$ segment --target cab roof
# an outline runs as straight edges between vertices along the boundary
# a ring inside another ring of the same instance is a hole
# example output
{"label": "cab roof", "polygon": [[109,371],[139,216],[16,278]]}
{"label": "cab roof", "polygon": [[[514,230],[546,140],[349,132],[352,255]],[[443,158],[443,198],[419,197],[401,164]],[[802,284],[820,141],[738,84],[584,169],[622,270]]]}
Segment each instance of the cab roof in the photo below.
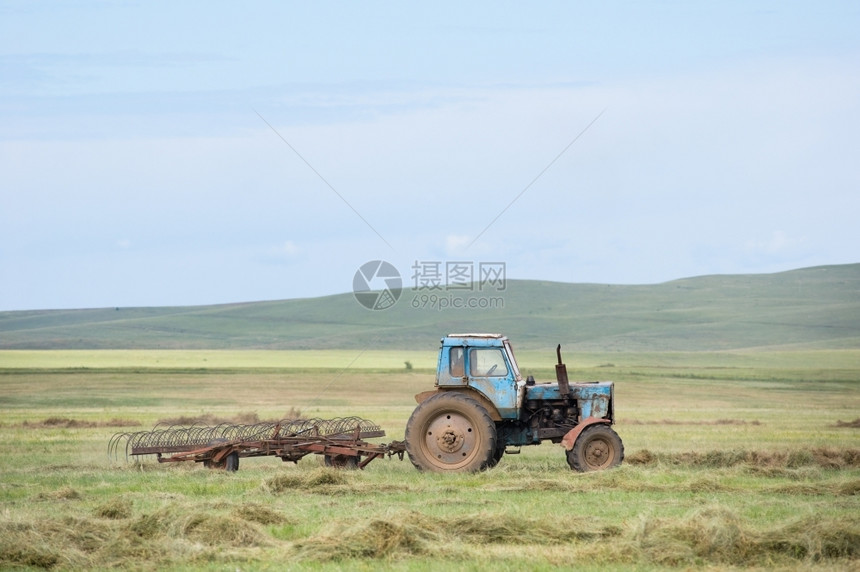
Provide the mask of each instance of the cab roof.
{"label": "cab roof", "polygon": [[453,333],[441,339],[442,346],[472,346],[495,347],[500,347],[506,342],[507,337],[501,334],[491,333]]}
{"label": "cab roof", "polygon": [[446,337],[461,338],[491,338],[500,339],[505,337],[504,335],[496,333],[451,333]]}

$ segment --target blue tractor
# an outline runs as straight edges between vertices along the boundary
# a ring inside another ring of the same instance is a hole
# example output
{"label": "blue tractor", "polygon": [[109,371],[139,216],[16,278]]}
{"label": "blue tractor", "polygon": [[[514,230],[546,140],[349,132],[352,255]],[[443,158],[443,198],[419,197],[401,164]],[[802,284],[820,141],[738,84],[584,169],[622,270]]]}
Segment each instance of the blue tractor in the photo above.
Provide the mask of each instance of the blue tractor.
{"label": "blue tractor", "polygon": [[521,446],[539,444],[546,440],[562,444],[567,452],[567,461],[572,470],[587,471],[607,469],[621,464],[624,454],[622,440],[612,428],[614,421],[614,385],[612,381],[570,383],[557,346],[556,383],[535,383],[533,377],[522,378],[509,340],[501,334],[451,334],[441,339],[435,389],[416,395],[418,405],[410,417],[405,432],[406,448],[411,461],[419,470],[442,472],[471,472],[494,467],[505,454],[518,452]]}

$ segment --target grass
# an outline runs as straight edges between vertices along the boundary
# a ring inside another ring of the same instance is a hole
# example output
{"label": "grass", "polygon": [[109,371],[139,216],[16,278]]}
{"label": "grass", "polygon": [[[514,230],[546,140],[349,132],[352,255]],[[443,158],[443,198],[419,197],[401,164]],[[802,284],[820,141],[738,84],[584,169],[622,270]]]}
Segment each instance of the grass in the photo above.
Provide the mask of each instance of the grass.
{"label": "grass", "polygon": [[356,352],[379,349],[435,353],[439,336],[455,331],[494,331],[507,333],[519,348],[552,352],[558,342],[571,351],[657,352],[674,350],[695,351],[767,348],[772,350],[849,349],[860,346],[860,264],[809,268],[767,275],[706,276],[650,285],[571,284],[509,279],[503,291],[419,292],[426,295],[500,298],[503,303],[486,310],[442,310],[412,307],[414,296],[407,279],[401,300],[389,310],[372,312],[359,305],[351,293],[317,298],[192,307],[118,308],[0,312],[0,349],[210,349],[321,350],[347,348]]}
{"label": "grass", "polygon": [[[44,361],[27,364],[0,353],[0,569],[208,569],[407,570],[455,569],[547,570],[574,566],[585,569],[735,568],[856,569],[860,561],[860,350],[796,353],[577,354],[567,359],[572,378],[616,380],[617,430],[625,442],[626,462],[617,470],[585,474],[571,473],[558,445],[524,447],[520,455],[506,455],[497,468],[480,474],[444,475],[418,473],[407,460],[375,460],[363,471],[337,471],[323,467],[315,455],[293,465],[272,458],[244,459],[237,474],[205,469],[198,465],[134,463],[108,458],[107,443],[114,432],[145,429],[164,419],[271,419],[296,413],[322,417],[358,415],[377,421],[389,433],[382,441],[401,439],[416,394],[432,385],[432,374],[403,368],[393,354],[385,367],[330,368],[331,354],[297,355],[294,368],[283,367],[281,356],[211,352],[203,368],[197,355],[172,355],[169,365],[153,366],[160,354],[89,353],[84,370],[78,353],[43,354]],[[539,353],[518,356],[544,379],[551,377],[551,363]]]}
{"label": "grass", "polygon": [[[250,350],[0,350],[0,370],[123,370],[148,370],[186,372],[222,370],[255,370],[318,371],[370,370],[391,373],[406,369],[406,361],[422,373],[435,372],[438,346],[425,351],[399,350]],[[719,373],[742,374],[744,370],[766,370],[769,375],[781,370],[795,372],[807,370],[815,365],[831,372],[860,368],[860,355],[856,350],[840,349],[775,351],[747,350],[698,352],[590,352],[570,351],[563,354],[569,368],[580,368],[584,375],[597,373],[612,374],[631,368],[650,376],[664,366],[671,370],[671,375],[686,375],[685,369],[694,368],[699,376],[712,376]],[[522,371],[554,376],[555,346],[538,350],[517,350],[516,355]]]}
{"label": "grass", "polygon": [[255,350],[122,350],[0,350],[0,369],[36,369],[40,370],[95,369],[130,369],[170,371],[276,369],[303,370],[308,369],[338,371],[348,369],[391,371],[406,369],[406,360],[419,370],[436,370],[436,352],[420,352],[404,350],[377,350],[373,351],[347,350],[285,350],[281,351]]}

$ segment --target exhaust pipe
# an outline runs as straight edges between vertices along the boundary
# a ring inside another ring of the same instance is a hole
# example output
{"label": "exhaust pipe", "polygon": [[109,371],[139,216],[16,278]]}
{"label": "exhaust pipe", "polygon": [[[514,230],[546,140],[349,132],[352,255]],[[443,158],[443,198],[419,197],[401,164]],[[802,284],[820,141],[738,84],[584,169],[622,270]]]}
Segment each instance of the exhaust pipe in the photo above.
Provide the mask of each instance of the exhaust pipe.
{"label": "exhaust pipe", "polygon": [[566,396],[570,393],[568,374],[567,376],[566,365],[562,362],[561,351],[561,346],[560,343],[557,347],[557,354],[558,362],[556,365],[556,376],[559,389],[560,396]]}

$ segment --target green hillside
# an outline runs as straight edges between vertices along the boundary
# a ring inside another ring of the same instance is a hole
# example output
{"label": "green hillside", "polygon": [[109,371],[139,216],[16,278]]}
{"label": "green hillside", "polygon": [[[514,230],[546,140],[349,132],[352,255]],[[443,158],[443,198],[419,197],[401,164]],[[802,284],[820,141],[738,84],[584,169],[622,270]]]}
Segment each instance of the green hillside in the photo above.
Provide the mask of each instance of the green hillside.
{"label": "green hillside", "polygon": [[369,311],[358,304],[351,293],[317,298],[194,307],[90,309],[0,312],[0,349],[156,349],[226,349],[423,348],[434,350],[442,333],[458,331],[491,331],[507,333],[520,348],[545,348],[559,342],[572,351],[697,351],[754,348],[781,349],[860,348],[860,264],[808,268],[775,274],[703,276],[653,285],[602,285],[509,280],[504,292],[441,292],[442,297],[496,296],[495,309],[438,309],[422,306],[421,293],[406,288],[397,304],[389,310]]}

